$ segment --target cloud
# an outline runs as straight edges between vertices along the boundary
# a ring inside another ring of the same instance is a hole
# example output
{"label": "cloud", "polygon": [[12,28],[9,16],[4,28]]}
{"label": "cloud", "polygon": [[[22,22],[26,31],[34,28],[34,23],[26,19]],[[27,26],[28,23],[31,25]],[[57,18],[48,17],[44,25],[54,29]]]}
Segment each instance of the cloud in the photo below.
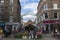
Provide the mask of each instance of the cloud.
{"label": "cloud", "polygon": [[29,20],[23,20],[23,22],[27,22]]}
{"label": "cloud", "polygon": [[25,3],[29,1],[32,2],[36,2],[41,0],[20,0],[20,2]]}
{"label": "cloud", "polygon": [[31,20],[34,21],[36,17],[35,14],[36,16],[37,11],[32,11],[34,12],[29,12],[29,13],[23,16],[24,22],[29,21],[27,20]]}
{"label": "cloud", "polygon": [[22,12],[21,10],[22,13],[20,14],[24,16],[21,17],[23,17],[23,21],[26,22],[29,20],[30,20],[34,21],[36,17],[35,14],[36,16],[37,11],[38,1],[41,1],[39,0],[20,0],[21,4]]}
{"label": "cloud", "polygon": [[[34,1],[36,0],[31,0]],[[41,0],[37,0],[39,1]]]}
{"label": "cloud", "polygon": [[25,13],[21,13],[21,15],[26,16],[27,15],[31,15],[35,16],[37,14],[37,10],[34,11]]}
{"label": "cloud", "polygon": [[30,12],[31,15],[36,15],[37,14],[37,10]]}
{"label": "cloud", "polygon": [[20,2],[25,3],[29,1],[30,0],[20,0]]}
{"label": "cloud", "polygon": [[36,19],[33,20],[32,18],[30,19],[23,19],[26,21],[31,20],[34,21]]}
{"label": "cloud", "polygon": [[25,5],[24,4],[23,9],[27,9],[36,10],[38,3],[29,3]]}
{"label": "cloud", "polygon": [[28,22],[26,21],[30,20],[34,21],[36,19],[32,18],[30,19],[28,18],[23,20],[24,22]]}
{"label": "cloud", "polygon": [[26,13],[21,13],[21,15],[22,15]]}
{"label": "cloud", "polygon": [[27,16],[23,16],[23,18],[35,18],[35,16],[29,15],[25,15]]}

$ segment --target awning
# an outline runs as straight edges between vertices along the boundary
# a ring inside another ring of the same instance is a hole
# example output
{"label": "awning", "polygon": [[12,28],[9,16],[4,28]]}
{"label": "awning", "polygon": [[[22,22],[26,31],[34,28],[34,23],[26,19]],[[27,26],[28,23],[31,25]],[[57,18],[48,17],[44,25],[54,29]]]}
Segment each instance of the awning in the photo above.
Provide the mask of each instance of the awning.
{"label": "awning", "polygon": [[60,20],[47,20],[42,22],[45,24],[60,24]]}
{"label": "awning", "polygon": [[0,22],[0,26],[2,27],[5,26],[5,22]]}

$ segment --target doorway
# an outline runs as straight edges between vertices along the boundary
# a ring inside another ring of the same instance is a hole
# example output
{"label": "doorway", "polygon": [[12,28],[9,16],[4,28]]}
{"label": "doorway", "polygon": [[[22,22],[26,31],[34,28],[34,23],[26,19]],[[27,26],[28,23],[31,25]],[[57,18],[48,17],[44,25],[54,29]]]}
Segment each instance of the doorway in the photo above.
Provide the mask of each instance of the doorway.
{"label": "doorway", "polygon": [[46,25],[46,32],[49,33],[49,25]]}
{"label": "doorway", "polygon": [[49,25],[46,25],[46,29],[48,32],[49,28]]}

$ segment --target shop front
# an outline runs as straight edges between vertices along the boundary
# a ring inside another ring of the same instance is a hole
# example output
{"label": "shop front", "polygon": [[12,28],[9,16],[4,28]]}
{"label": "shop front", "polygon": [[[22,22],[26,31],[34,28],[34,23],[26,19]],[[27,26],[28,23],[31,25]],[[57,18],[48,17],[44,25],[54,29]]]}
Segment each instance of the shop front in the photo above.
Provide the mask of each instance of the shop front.
{"label": "shop front", "polygon": [[[9,29],[11,31],[17,30],[18,31],[19,26],[20,28],[20,23],[16,22],[10,23],[12,22],[7,22],[5,26],[5,29]],[[14,28],[15,28],[15,29],[14,30]]]}
{"label": "shop front", "polygon": [[4,33],[5,27],[5,22],[0,22],[0,29],[1,27]]}
{"label": "shop front", "polygon": [[48,21],[43,21],[43,23],[45,26],[46,30],[48,30],[50,32],[55,32],[55,30],[58,32],[60,32],[60,20],[46,20]]}

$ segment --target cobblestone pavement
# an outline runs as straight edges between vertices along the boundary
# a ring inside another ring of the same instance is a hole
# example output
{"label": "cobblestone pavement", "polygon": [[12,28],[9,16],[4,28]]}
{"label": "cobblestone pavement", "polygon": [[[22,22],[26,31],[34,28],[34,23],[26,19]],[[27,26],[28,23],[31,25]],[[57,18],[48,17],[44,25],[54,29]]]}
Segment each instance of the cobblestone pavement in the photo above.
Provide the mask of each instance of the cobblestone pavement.
{"label": "cobblestone pavement", "polygon": [[43,35],[43,38],[41,39],[20,39],[8,38],[3,38],[3,40],[59,40],[53,37],[50,36],[52,35]]}
{"label": "cobblestone pavement", "polygon": [[42,39],[13,39],[7,38],[2,40],[59,40],[51,37],[47,37],[46,39],[46,37]]}
{"label": "cobblestone pavement", "polygon": [[8,39],[10,38],[6,39],[2,39],[5,40],[58,40],[58,39],[47,37],[46,39],[46,37],[43,39]]}
{"label": "cobblestone pavement", "polygon": [[49,34],[45,35],[44,34],[42,40],[60,40],[58,39],[53,37]]}
{"label": "cobblestone pavement", "polygon": [[41,40],[58,40],[58,39],[51,37],[45,37]]}

